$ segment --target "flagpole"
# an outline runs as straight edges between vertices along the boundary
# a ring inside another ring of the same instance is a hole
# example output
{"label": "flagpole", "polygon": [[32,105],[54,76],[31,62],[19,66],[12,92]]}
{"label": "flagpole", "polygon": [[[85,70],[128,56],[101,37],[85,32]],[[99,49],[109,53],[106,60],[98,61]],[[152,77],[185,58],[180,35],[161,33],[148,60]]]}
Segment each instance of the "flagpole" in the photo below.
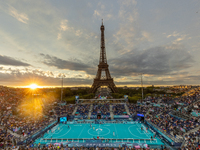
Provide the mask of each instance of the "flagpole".
{"label": "flagpole", "polygon": [[141,75],[141,85],[142,91],[142,95],[141,104],[143,101],[143,83],[142,76],[142,72]]}

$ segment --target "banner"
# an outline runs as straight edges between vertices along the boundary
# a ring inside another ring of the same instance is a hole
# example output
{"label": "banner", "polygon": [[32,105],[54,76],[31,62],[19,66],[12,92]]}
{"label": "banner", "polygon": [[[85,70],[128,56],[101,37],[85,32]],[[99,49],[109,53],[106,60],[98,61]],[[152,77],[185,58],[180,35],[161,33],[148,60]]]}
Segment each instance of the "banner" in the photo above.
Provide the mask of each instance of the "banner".
{"label": "banner", "polygon": [[125,119],[129,118],[129,115],[114,115],[114,119]]}
{"label": "banner", "polygon": [[[88,148],[89,147],[94,147],[92,148],[97,147],[119,147],[119,145],[122,147],[126,146],[125,145],[129,147],[129,146],[134,147],[143,148],[147,148],[148,145],[145,143],[135,143],[125,142],[121,143],[123,142],[110,143],[106,143],[92,142],[78,143],[80,142],[63,142],[62,141],[63,145],[68,145],[68,147],[83,147],[83,146]],[[50,144],[49,142],[48,144]]]}
{"label": "banner", "polygon": [[144,117],[144,115],[142,114],[137,114],[137,116]]}

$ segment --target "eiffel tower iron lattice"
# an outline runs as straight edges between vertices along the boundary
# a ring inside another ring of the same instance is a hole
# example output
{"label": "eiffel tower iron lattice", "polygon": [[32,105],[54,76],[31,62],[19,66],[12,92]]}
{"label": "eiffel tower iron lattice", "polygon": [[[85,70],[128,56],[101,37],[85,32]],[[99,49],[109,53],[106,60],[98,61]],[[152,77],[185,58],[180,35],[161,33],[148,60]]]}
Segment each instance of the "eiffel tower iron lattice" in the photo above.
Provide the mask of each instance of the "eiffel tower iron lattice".
{"label": "eiffel tower iron lattice", "polygon": [[92,86],[91,89],[91,93],[95,93],[99,87],[104,86],[106,86],[110,88],[113,93],[116,93],[117,91],[117,89],[114,83],[113,78],[112,79],[108,68],[110,66],[107,63],[105,47],[104,32],[104,28],[103,21],[102,19],[102,24],[100,28],[101,32],[101,44],[100,57],[99,61],[98,70]]}

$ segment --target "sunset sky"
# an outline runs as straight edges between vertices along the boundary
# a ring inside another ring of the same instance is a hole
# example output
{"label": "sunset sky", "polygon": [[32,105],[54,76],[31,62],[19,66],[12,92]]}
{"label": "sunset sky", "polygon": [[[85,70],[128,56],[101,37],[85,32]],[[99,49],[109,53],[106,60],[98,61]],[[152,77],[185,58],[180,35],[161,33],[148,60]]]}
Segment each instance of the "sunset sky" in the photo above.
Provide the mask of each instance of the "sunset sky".
{"label": "sunset sky", "polygon": [[170,85],[191,84],[195,85],[200,84],[200,18],[200,0],[167,0],[163,1],[159,0],[83,0],[9,0],[0,2],[0,85],[13,86],[25,86],[32,83],[36,83],[41,86],[59,86],[61,81],[60,77],[64,75],[64,86],[91,86],[93,79],[96,75],[100,52],[100,33],[101,19],[104,19],[105,31],[106,51],[110,72],[117,86],[135,86],[140,84],[140,73],[144,73],[144,85]]}

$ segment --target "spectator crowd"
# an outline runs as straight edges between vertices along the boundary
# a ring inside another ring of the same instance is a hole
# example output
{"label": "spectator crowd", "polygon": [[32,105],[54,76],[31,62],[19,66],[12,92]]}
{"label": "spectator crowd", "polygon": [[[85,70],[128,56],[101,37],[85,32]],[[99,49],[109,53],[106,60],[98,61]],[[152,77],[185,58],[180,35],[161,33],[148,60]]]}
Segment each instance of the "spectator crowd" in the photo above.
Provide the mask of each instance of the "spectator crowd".
{"label": "spectator crowd", "polygon": [[[45,99],[38,97],[26,99],[25,89],[15,89],[4,87],[0,87],[0,148],[11,147],[21,141],[39,131],[44,128],[57,118],[57,116],[73,115],[76,108],[76,112],[80,114],[78,115],[87,116],[82,119],[87,119],[89,113],[90,107],[92,105],[91,115],[96,115],[99,113],[106,116],[110,116],[110,104],[73,104],[58,103],[52,95],[48,98]],[[200,113],[200,101],[199,103],[200,96],[200,92],[196,91],[194,95],[189,95],[183,96],[176,98],[156,98],[158,97],[144,99],[143,103],[139,103],[135,104],[130,103],[124,104],[124,103],[112,105],[112,111],[114,115],[124,115],[128,113],[125,106],[127,106],[130,116],[141,114],[145,115],[145,119],[153,124],[157,128],[161,130],[165,133],[171,137],[180,139],[184,141],[182,149],[193,149],[198,147],[200,140],[200,115],[194,116],[192,112]],[[180,116],[182,115],[177,116],[171,113],[173,111],[178,111],[184,114],[188,114],[189,118],[186,119]],[[48,145],[51,147],[40,148],[43,149],[58,149],[58,147],[52,145]],[[79,149],[89,149],[83,147],[81,148],[67,148],[67,150],[72,149],[72,150]],[[112,148],[98,148],[98,150],[103,149],[114,149]],[[59,147],[59,149],[66,149],[66,147]],[[116,148],[119,149],[130,149],[128,148]]]}

